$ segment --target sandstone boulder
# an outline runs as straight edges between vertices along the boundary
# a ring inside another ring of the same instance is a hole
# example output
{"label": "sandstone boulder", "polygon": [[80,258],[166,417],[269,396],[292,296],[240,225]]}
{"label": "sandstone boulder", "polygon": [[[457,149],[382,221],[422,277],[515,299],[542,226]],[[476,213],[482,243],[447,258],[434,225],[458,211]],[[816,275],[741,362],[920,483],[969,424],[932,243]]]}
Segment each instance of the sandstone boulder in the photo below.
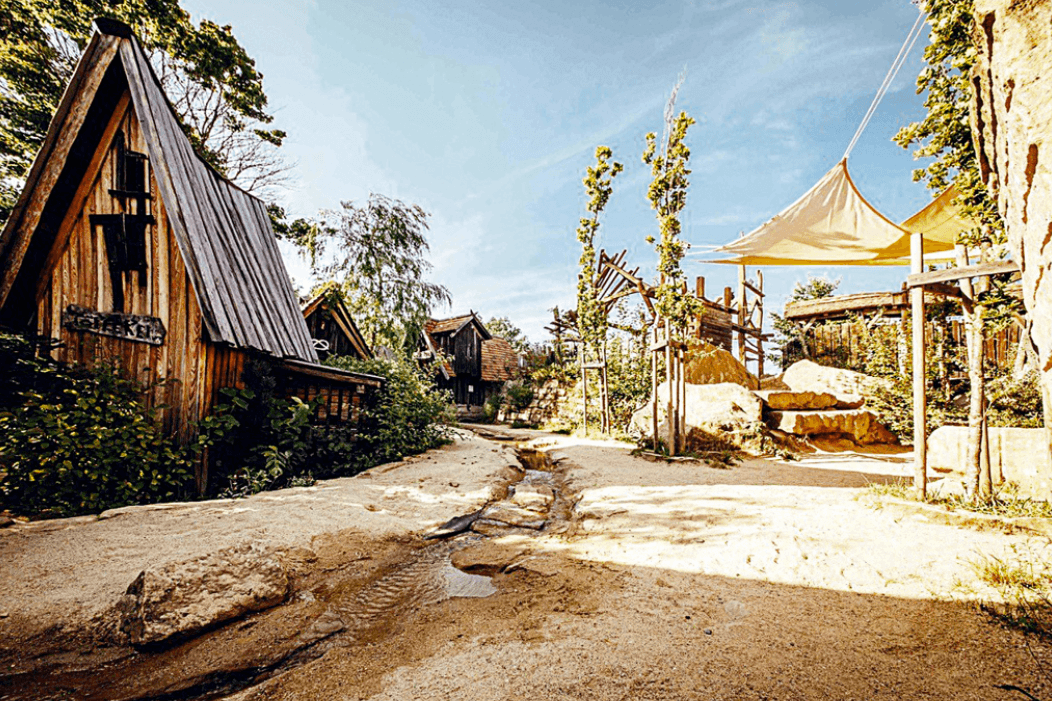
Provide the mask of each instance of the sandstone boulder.
{"label": "sandstone boulder", "polygon": [[857,408],[862,406],[866,397],[870,396],[879,388],[890,384],[885,380],[849,370],[819,365],[811,361],[801,360],[789,367],[782,376],[782,381],[791,391],[802,392],[829,393],[838,398],[838,407],[844,409]]}
{"label": "sandstone boulder", "polygon": [[770,412],[769,423],[771,428],[800,436],[845,435],[861,445],[876,444],[894,444],[899,441],[871,412],[861,409],[854,410]]}
{"label": "sandstone boulder", "polygon": [[289,579],[285,568],[272,551],[253,544],[245,544],[183,562],[172,563],[142,571],[118,603],[119,627],[133,645],[148,645],[189,636],[226,621],[280,604],[289,592]]}
{"label": "sandstone boulder", "polygon": [[807,391],[795,392],[787,390],[762,390],[755,392],[771,410],[818,410],[837,408],[838,400],[835,395],[825,392],[817,392]]}
{"label": "sandstone boulder", "polygon": [[[995,485],[1012,483],[1020,495],[1032,499],[1048,500],[1052,495],[1052,460],[1047,449],[1048,434],[1041,428],[990,427],[988,431],[991,477]],[[967,426],[940,426],[931,433],[927,442],[928,467],[936,472],[950,473],[960,479],[964,478],[964,467],[967,463]]]}
{"label": "sandstone boulder", "polygon": [[765,377],[760,380],[760,390],[791,390],[783,381],[783,375],[769,376]]}
{"label": "sandstone boulder", "polygon": [[[702,385],[686,384],[685,400],[686,412],[686,427],[688,434],[688,448],[704,448],[700,445],[690,446],[691,441],[702,443],[707,442],[710,437],[719,437],[738,447],[748,447],[743,442],[747,436],[754,436],[756,428],[762,425],[763,403],[753,392],[740,385],[729,383]],[[630,433],[641,438],[652,438],[652,418],[651,407],[648,403],[634,413],[630,423]],[[658,387],[659,409],[659,437],[668,436],[667,419],[668,383],[663,383]]]}
{"label": "sandstone boulder", "polygon": [[703,343],[700,348],[692,349],[684,368],[684,375],[687,383],[701,385],[732,383],[751,389],[758,389],[759,382],[732,353],[707,343]]}

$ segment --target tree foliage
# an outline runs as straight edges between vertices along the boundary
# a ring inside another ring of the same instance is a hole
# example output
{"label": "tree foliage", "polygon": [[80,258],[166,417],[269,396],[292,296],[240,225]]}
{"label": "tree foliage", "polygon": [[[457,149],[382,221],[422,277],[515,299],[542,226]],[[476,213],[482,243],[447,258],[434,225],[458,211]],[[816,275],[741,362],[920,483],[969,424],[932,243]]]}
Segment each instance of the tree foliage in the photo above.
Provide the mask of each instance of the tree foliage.
{"label": "tree foliage", "polygon": [[8,218],[31,163],[42,143],[51,118],[92,31],[91,22],[98,16],[126,22],[141,40],[187,134],[200,156],[247,191],[265,195],[282,183],[289,167],[277,153],[286,132],[268,127],[272,121],[261,79],[253,60],[235,38],[230,27],[203,20],[195,26],[176,0],[59,0],[0,0],[0,223]]}
{"label": "tree foliage", "polygon": [[623,169],[623,164],[610,161],[613,151],[607,146],[598,146],[595,153],[596,165],[588,167],[583,181],[586,193],[590,198],[586,208],[591,216],[581,218],[577,232],[577,239],[582,245],[577,300],[577,325],[586,349],[597,350],[605,338],[607,329],[607,321],[598,299],[596,261],[594,241],[600,226],[599,218],[613,192],[612,181]]}
{"label": "tree foliage", "polygon": [[502,317],[491,317],[485,324],[487,330],[495,337],[505,339],[518,353],[526,353],[530,351],[530,342],[521,329],[514,324],[506,315]]}
{"label": "tree foliage", "polygon": [[659,153],[655,132],[647,134],[643,162],[651,166],[654,178],[648,190],[648,198],[657,214],[660,233],[660,240],[647,236],[648,243],[655,244],[658,256],[657,312],[675,327],[683,328],[689,320],[702,312],[700,300],[685,292],[685,276],[680,263],[690,245],[680,238],[682,228],[678,216],[685,205],[688,185],[690,150],[684,142],[689,127],[696,122],[683,111],[669,125],[667,136]]}
{"label": "tree foliage", "polygon": [[[999,240],[1003,235],[1003,222],[981,179],[976,152],[972,138],[969,115],[971,91],[970,72],[978,57],[971,36],[973,27],[972,0],[922,0],[921,9],[929,13],[930,41],[924,52],[926,65],[917,79],[917,93],[926,95],[924,105],[928,109],[924,119],[901,128],[893,140],[904,148],[914,147],[915,159],[933,159],[913,172],[914,181],[924,181],[930,189],[940,193],[953,183],[958,189],[958,200],[967,215],[987,228],[987,235]],[[967,241],[975,245],[984,234],[978,232],[966,232]]]}
{"label": "tree foliage", "polygon": [[316,271],[326,278],[335,280],[343,286],[350,308],[373,348],[379,344],[395,350],[415,341],[433,306],[449,303],[451,299],[447,288],[423,279],[433,267],[427,258],[430,248],[426,238],[428,214],[420,207],[372,193],[365,203],[344,202],[341,209],[324,213],[322,223],[309,228]]}

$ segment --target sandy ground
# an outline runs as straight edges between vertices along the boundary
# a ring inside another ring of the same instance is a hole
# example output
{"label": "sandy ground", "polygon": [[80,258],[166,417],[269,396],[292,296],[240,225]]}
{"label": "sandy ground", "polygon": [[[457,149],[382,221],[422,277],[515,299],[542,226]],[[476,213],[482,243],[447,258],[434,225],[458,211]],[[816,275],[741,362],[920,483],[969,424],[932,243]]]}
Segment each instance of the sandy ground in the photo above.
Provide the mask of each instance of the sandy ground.
{"label": "sandy ground", "polygon": [[399,463],[377,467],[355,477],[320,482],[314,486],[263,493],[244,499],[123,508],[95,516],[30,523],[0,530],[0,661],[22,642],[47,631],[51,640],[65,632],[72,635],[91,628],[91,620],[109,609],[142,570],[169,562],[185,560],[245,542],[259,542],[277,548],[311,547],[314,537],[352,529],[380,541],[428,531],[451,517],[475,509],[490,500],[512,465],[519,466],[513,451],[506,446],[483,440],[466,431],[454,444]]}
{"label": "sandy ground", "polygon": [[[81,622],[105,606],[144,566],[251,539],[312,547],[318,556],[297,581],[294,602],[171,651],[122,657],[117,674],[139,685],[91,686],[74,675],[33,678],[35,688],[20,694],[0,685],[13,698],[43,698],[52,687],[70,698],[140,698],[146,689],[169,689],[177,671],[221,664],[237,669],[236,650],[273,647],[338,613],[345,629],[246,689],[212,687],[184,698],[279,699],[820,699],[1011,699],[1025,696],[997,686],[1018,685],[1038,698],[1052,699],[1052,650],[981,615],[970,600],[983,591],[970,564],[982,556],[1021,552],[1052,557],[1048,538],[988,529],[965,529],[873,507],[861,487],[908,473],[910,456],[816,455],[794,462],[755,459],[725,470],[694,463],[657,463],[631,456],[626,446],[508,431],[542,446],[556,461],[553,484],[573,510],[553,514],[544,531],[517,530],[429,546],[414,536],[457,514],[466,513],[503,492],[512,455],[506,445],[472,438],[404,465],[379,468],[359,477],[247,500],[162,511],[139,510],[95,523],[75,523],[63,530],[26,530],[0,538],[0,608],[11,615],[0,621],[0,636],[9,655],[26,630],[44,631],[69,608]],[[457,565],[491,575],[497,593],[486,598],[434,597],[421,584],[450,553]]]}

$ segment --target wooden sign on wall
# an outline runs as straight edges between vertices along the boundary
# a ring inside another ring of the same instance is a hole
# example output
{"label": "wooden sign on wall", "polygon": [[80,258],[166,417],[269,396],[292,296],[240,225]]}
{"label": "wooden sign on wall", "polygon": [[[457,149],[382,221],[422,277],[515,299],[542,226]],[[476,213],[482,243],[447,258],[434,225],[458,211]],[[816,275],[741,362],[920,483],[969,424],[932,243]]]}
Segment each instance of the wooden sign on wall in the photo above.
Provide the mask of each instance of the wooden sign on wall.
{"label": "wooden sign on wall", "polygon": [[80,331],[154,345],[162,345],[165,339],[166,331],[160,318],[113,312],[101,312],[70,304],[62,313],[62,326],[69,330]]}

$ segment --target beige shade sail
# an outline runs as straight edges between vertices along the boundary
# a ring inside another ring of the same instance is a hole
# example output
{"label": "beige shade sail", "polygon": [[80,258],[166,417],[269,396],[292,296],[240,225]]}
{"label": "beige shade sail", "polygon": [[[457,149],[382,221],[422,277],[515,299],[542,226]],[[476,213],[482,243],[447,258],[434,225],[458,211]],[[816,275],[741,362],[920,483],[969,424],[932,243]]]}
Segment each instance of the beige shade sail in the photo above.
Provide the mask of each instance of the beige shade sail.
{"label": "beige shade sail", "polygon": [[810,190],[786,209],[752,232],[733,242],[715,249],[714,254],[729,254],[729,258],[712,262],[754,265],[904,265],[909,263],[911,231],[925,234],[925,253],[952,250],[957,232],[970,227],[960,216],[959,209],[951,203],[956,193],[949,190],[901,225],[895,224],[868,203],[851,180],[845,158],[832,169]]}

